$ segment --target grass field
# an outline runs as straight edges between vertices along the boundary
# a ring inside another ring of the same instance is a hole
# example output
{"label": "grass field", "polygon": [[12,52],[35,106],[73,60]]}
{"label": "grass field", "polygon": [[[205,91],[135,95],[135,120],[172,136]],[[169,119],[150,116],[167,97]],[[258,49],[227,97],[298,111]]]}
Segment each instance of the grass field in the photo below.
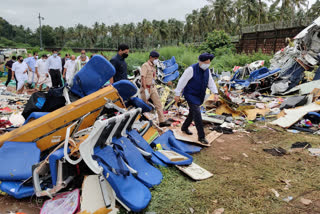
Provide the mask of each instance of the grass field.
{"label": "grass field", "polygon": [[[242,133],[222,136],[214,142],[212,147],[204,149],[198,154],[194,155],[194,162],[205,168],[213,173],[213,177],[205,181],[195,182],[185,176],[179,171],[173,167],[167,168],[160,168],[164,176],[163,182],[152,191],[152,200],[146,211],[158,213],[196,213],[212,214],[215,209],[224,208],[226,213],[320,213],[320,188],[319,184],[320,164],[319,158],[310,156],[307,150],[295,153],[291,153],[281,157],[275,157],[262,151],[263,148],[271,148],[280,146],[286,149],[290,148],[291,144],[298,141],[311,143],[314,148],[320,147],[319,137],[306,134],[292,134],[285,131],[274,131],[254,125],[248,128],[253,132],[249,135]],[[303,197],[312,200],[312,204],[308,206],[303,205],[299,200]],[[271,191],[272,188],[279,192],[280,196],[278,199]],[[282,200],[292,195],[293,200],[288,203]],[[291,186],[286,190],[284,181],[289,180]]]}

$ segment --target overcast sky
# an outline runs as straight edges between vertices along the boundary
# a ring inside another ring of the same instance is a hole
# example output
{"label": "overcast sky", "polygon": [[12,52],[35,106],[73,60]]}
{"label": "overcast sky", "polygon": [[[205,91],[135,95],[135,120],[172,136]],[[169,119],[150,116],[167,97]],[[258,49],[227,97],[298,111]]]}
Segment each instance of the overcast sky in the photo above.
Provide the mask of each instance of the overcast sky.
{"label": "overcast sky", "polygon": [[[192,12],[193,9],[198,9],[209,3],[205,0],[9,0],[5,1],[1,1],[1,12],[0,16],[7,20],[10,23],[16,25],[21,25],[35,29],[39,26],[38,18],[39,11],[45,19],[42,24],[50,25],[55,27],[61,25],[65,27],[74,26],[79,23],[88,26],[92,26],[95,21],[103,22],[107,25],[111,25],[118,22],[120,24],[133,22],[136,23],[143,20],[145,18],[150,21],[154,19],[159,20],[164,19],[175,18],[179,20],[185,20],[185,15]],[[309,9],[312,4],[317,0],[309,0]]]}
{"label": "overcast sky", "polygon": [[198,9],[207,4],[207,0],[8,0],[6,1],[1,1],[1,13],[0,15],[10,23],[16,25],[23,25],[32,29],[38,28],[39,24],[37,17],[39,12],[45,19],[42,23],[53,26],[59,26],[61,25],[65,27],[73,26],[79,23],[90,26],[96,21],[103,22],[107,25],[110,25],[118,22],[122,24],[124,23],[137,22],[141,21],[145,18],[149,20],[157,19],[156,20],[175,18],[179,20],[184,20],[186,14],[191,12],[194,9]]}

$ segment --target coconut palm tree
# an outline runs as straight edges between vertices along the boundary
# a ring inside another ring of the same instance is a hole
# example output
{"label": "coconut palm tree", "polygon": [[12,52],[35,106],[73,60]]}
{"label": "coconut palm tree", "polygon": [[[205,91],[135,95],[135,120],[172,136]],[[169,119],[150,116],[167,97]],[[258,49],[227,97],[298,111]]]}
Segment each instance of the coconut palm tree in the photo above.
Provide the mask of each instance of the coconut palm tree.
{"label": "coconut palm tree", "polygon": [[226,28],[231,25],[231,19],[233,16],[232,0],[207,0],[211,5],[209,6],[213,9],[216,27],[218,29],[222,29]]}

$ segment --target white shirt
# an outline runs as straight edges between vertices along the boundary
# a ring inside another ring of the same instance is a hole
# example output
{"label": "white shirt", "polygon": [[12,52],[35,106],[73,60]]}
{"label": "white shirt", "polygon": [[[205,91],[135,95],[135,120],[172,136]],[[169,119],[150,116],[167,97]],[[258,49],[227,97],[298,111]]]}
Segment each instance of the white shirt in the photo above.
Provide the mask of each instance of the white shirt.
{"label": "white shirt", "polygon": [[39,75],[43,75],[42,76],[48,73],[48,60],[38,59],[40,60],[37,60],[35,67],[39,69],[38,70]]}
{"label": "white shirt", "polygon": [[[193,76],[193,67],[189,66],[184,72],[179,80],[178,84],[175,90],[175,95],[177,96],[181,96],[183,90],[189,81]],[[217,88],[213,80],[211,73],[210,73],[207,87],[212,91],[210,92],[217,94],[218,92]]]}
{"label": "white shirt", "polygon": [[76,70],[76,61],[74,60],[69,60],[65,63],[64,68],[66,68],[66,79],[74,78],[73,77]]}
{"label": "white shirt", "polygon": [[[81,55],[77,57],[76,60],[80,60]],[[86,57],[86,61],[89,61],[89,57],[87,55]]]}
{"label": "white shirt", "polygon": [[62,71],[62,62],[60,57],[58,56],[54,57],[53,55],[49,57],[48,60],[48,69],[57,69],[61,71]]}
{"label": "white shirt", "polygon": [[[23,83],[24,83],[24,81],[28,80],[28,76],[27,71],[25,74],[24,71],[26,71],[28,69],[28,65],[24,62],[21,63],[17,61],[17,62],[14,63],[12,67],[12,71],[14,71],[15,76],[18,81],[18,82]],[[21,88],[20,86],[19,89]]]}
{"label": "white shirt", "polygon": [[28,65],[24,62],[21,63],[17,61],[18,62],[13,63],[12,68],[12,72],[13,70],[18,77],[18,75],[27,74],[23,72],[27,70],[28,70]]}

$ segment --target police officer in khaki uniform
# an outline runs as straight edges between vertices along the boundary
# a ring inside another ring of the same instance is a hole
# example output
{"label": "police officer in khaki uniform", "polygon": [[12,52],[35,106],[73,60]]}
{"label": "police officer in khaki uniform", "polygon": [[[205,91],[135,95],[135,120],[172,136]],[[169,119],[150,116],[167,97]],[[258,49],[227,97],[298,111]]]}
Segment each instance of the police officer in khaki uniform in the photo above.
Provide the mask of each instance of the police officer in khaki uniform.
{"label": "police officer in khaki uniform", "polygon": [[162,127],[166,126],[170,126],[170,124],[166,121],[165,121],[163,113],[163,108],[157,90],[155,86],[156,72],[156,68],[155,68],[158,62],[159,54],[159,53],[155,51],[151,51],[149,56],[149,60],[141,66],[141,81],[142,85],[140,90],[141,94],[141,98],[142,98],[144,102],[149,103],[147,102],[149,98],[151,99],[156,109],[158,115],[159,121],[159,126]]}

